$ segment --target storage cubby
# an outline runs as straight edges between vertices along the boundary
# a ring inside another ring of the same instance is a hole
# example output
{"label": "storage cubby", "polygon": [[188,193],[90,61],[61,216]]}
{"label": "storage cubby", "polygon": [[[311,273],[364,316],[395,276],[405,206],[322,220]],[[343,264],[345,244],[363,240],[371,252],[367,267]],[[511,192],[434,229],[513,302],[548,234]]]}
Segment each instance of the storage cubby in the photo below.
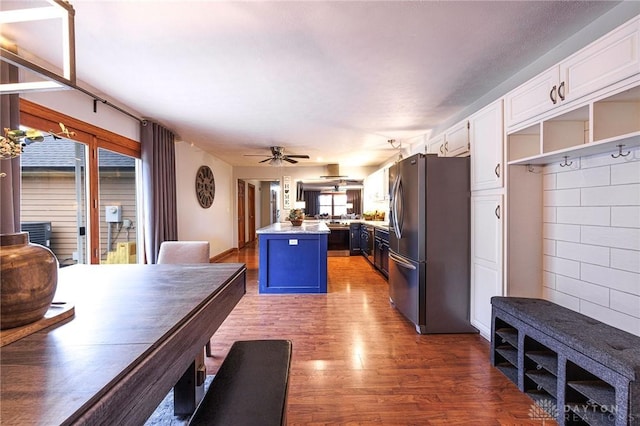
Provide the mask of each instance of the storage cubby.
{"label": "storage cubby", "polygon": [[589,142],[589,106],[583,107],[542,122],[542,138],[543,154],[579,146]]}
{"label": "storage cubby", "polygon": [[524,391],[528,394],[535,400],[545,399],[550,400],[555,404],[557,400],[557,353],[528,336],[524,336],[524,368],[525,374],[524,387]]}
{"label": "storage cubby", "polygon": [[514,327],[503,321],[499,320],[495,327],[494,339],[495,345],[493,355],[493,365],[501,371],[514,383],[518,386],[518,332]]}
{"label": "storage cubby", "polygon": [[617,413],[615,394],[615,388],[605,381],[575,364],[567,361],[566,404],[570,411],[568,418],[574,424],[578,424],[581,422],[591,425],[615,425],[615,421]]}
{"label": "storage cubby", "polygon": [[593,108],[594,135],[593,140],[597,142],[613,138],[619,138],[636,136],[640,135],[640,87],[635,87],[594,103]]}
{"label": "storage cubby", "polygon": [[603,97],[552,117],[547,118],[526,128],[507,134],[507,156],[509,164],[522,164],[537,165],[561,162],[566,158],[572,158],[606,152],[618,153],[640,145],[640,85]]}
{"label": "storage cubby", "polygon": [[541,124],[537,124],[508,135],[507,138],[507,149],[508,161],[516,161],[531,157],[535,157],[541,154]]}

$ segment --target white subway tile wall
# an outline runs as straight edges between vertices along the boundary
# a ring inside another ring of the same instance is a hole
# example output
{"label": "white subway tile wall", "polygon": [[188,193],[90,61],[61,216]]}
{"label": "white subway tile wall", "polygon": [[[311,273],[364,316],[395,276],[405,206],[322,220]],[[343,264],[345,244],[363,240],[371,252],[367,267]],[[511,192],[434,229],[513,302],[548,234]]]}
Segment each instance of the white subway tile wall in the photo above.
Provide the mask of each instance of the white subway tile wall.
{"label": "white subway tile wall", "polygon": [[543,297],[554,302],[640,336],[640,148],[635,147],[627,157],[613,158],[609,153],[574,159],[572,166],[566,170],[555,165],[544,166],[543,227]]}

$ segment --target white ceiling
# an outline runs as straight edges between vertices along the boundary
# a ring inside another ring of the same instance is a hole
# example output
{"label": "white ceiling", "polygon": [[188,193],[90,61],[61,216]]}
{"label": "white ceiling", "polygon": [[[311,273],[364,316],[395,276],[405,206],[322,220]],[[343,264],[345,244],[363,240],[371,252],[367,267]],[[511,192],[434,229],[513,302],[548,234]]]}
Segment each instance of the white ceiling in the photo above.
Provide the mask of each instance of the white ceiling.
{"label": "white ceiling", "polygon": [[[179,140],[190,142],[233,165],[256,165],[262,158],[242,154],[268,154],[270,145],[284,146],[288,154],[309,154],[312,159],[300,161],[299,166],[338,163],[342,166],[377,166],[395,154],[387,139],[400,140],[429,131],[456,114],[537,58],[617,4],[616,2],[590,1],[444,1],[440,2],[394,1],[221,2],[207,1],[105,1],[71,0],[75,13],[77,75],[80,87],[86,83],[136,114],[158,121],[175,132]],[[43,46],[29,46],[35,53],[44,55]]]}

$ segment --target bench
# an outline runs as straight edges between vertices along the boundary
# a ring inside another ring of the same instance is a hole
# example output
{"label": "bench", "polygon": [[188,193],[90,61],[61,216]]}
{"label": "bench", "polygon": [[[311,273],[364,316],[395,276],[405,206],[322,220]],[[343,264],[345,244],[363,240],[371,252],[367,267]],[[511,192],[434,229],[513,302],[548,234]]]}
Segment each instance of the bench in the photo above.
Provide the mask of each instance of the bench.
{"label": "bench", "polygon": [[236,426],[249,425],[284,425],[286,416],[286,404],[292,345],[289,340],[253,340],[249,341],[238,341],[233,344],[199,405],[190,420],[189,425],[232,425]]}
{"label": "bench", "polygon": [[640,337],[605,324],[595,319],[542,299],[507,297],[492,297],[492,320],[491,363],[543,408],[547,408],[560,425],[573,424],[640,425]]}

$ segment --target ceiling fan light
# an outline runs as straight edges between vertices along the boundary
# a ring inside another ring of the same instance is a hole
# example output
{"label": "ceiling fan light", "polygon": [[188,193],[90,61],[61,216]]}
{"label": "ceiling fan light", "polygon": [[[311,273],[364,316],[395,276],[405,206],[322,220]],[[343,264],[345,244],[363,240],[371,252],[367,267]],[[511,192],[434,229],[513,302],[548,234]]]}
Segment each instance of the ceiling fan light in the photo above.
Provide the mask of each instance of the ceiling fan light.
{"label": "ceiling fan light", "polygon": [[282,159],[280,158],[272,158],[269,162],[270,165],[275,166],[281,166],[282,164]]}

